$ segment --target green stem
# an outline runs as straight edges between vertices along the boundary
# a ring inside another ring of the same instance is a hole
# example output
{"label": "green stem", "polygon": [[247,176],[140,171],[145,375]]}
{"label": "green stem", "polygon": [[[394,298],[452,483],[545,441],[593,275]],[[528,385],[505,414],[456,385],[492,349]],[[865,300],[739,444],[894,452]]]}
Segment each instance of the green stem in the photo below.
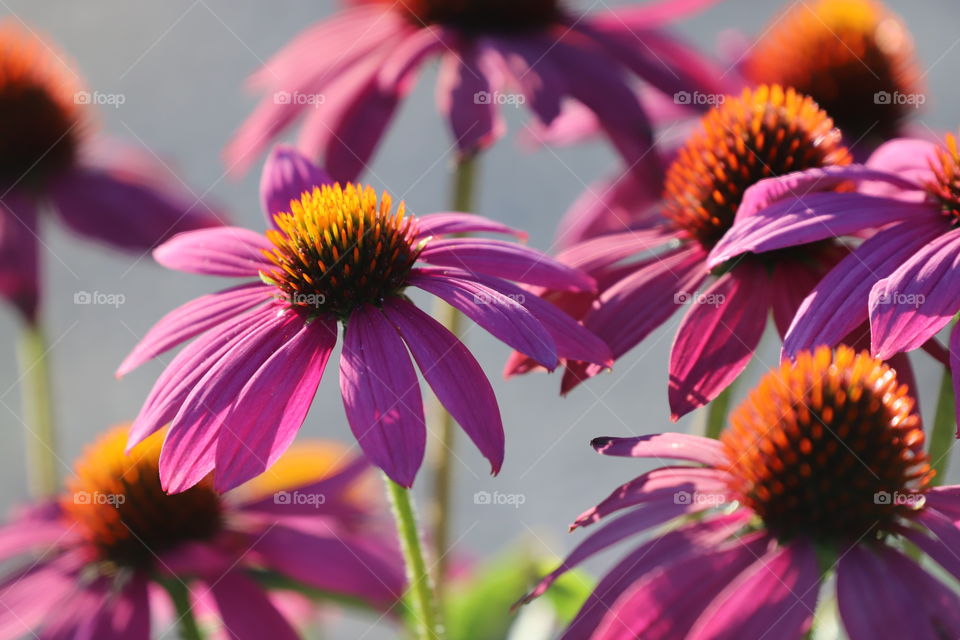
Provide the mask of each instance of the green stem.
{"label": "green stem", "polygon": [[726,424],[728,411],[732,398],[734,387],[736,381],[734,381],[718,396],[706,407],[706,421],[704,431],[704,436],[712,438],[718,438]]}
{"label": "green stem", "polygon": [[944,368],[929,445],[929,453],[931,464],[936,471],[932,484],[937,485],[942,483],[946,476],[952,445],[956,437],[955,400],[951,373],[948,368]]}
{"label": "green stem", "polygon": [[25,434],[29,485],[33,495],[37,497],[47,497],[56,493],[59,484],[58,461],[56,453],[56,441],[52,407],[52,398],[46,342],[40,323],[31,323],[25,327],[20,344],[19,355],[24,421],[27,430]]}
{"label": "green stem", "polygon": [[418,640],[443,640],[444,630],[440,620],[438,603],[433,586],[432,578],[425,561],[411,496],[409,490],[397,484],[384,474],[384,479],[391,502],[407,570],[408,585],[408,595],[413,617],[412,621]]}
{"label": "green stem", "polygon": [[[432,417],[434,427],[430,430],[437,436],[433,468],[433,497],[431,525],[433,544],[436,551],[437,564],[435,574],[439,592],[442,593],[447,567],[447,555],[450,539],[451,503],[453,479],[453,466],[452,462],[456,437],[456,427],[454,419],[439,402],[435,402]],[[472,210],[476,183],[477,156],[471,155],[458,160],[453,183],[451,207],[452,211],[467,212]],[[464,316],[457,310],[439,300],[434,314],[446,328],[459,337]]]}
{"label": "green stem", "polygon": [[170,580],[166,580],[161,583],[167,591],[175,608],[179,628],[182,640],[204,640],[204,636],[196,619],[189,596],[189,591],[186,584],[175,578]]}

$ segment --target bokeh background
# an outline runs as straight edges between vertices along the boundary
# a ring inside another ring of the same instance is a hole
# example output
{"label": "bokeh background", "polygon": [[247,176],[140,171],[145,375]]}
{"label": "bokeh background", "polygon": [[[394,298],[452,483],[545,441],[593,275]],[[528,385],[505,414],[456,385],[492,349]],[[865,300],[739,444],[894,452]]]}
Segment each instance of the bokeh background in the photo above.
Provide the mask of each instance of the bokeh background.
{"label": "bokeh background", "polygon": [[[242,3],[226,0],[41,0],[0,0],[0,12],[52,38],[72,56],[91,90],[124,95],[124,105],[98,108],[101,130],[139,145],[165,159],[197,194],[229,211],[235,223],[257,229],[264,225],[258,199],[259,166],[242,178],[227,176],[220,151],[257,100],[243,89],[245,78],[303,28],[337,10],[334,0],[276,0]],[[676,318],[618,363],[615,371],[592,381],[563,400],[558,397],[559,376],[534,375],[505,383],[499,375],[508,350],[472,327],[465,338],[495,383],[507,432],[507,460],[500,477],[489,477],[487,464],[465,441],[458,451],[455,530],[458,556],[477,560],[522,541],[536,552],[564,554],[583,536],[564,532],[572,518],[624,481],[647,469],[641,462],[597,457],[587,445],[597,435],[636,435],[669,429],[696,430],[697,415],[671,425],[666,402],[666,365]],[[107,426],[132,419],[162,366],[149,364],[119,383],[112,375],[116,365],[156,319],[175,306],[224,283],[159,269],[148,256],[123,256],[65,235],[56,225],[45,225],[45,321],[53,345],[52,360],[64,474],[87,442]],[[529,231],[532,246],[549,250],[558,218],[589,183],[617,168],[617,160],[602,142],[563,150],[524,151],[516,140],[527,114],[508,113],[512,134],[483,158],[477,212]],[[434,68],[430,67],[401,111],[365,179],[405,199],[412,211],[426,213],[447,208],[452,141],[433,104]],[[960,123],[960,93],[955,88],[960,59],[960,7],[955,0],[889,1],[887,5],[902,16],[914,36],[927,87],[927,102],[914,120],[921,130],[955,131]],[[0,452],[0,507],[9,508],[26,496],[15,346],[18,328],[13,312],[5,309],[0,315],[0,425],[4,435]],[[715,50],[720,33],[732,29],[752,38],[787,4],[762,0],[727,0],[676,28],[703,50]],[[352,442],[339,397],[334,367],[322,385],[301,437],[323,437]],[[348,614],[336,622],[329,638],[394,638],[393,627]],[[931,419],[940,373],[928,356],[915,356],[924,414]],[[776,363],[778,348],[770,334],[748,374],[751,380]],[[77,292],[120,294],[126,299],[120,307],[74,304]],[[474,504],[478,490],[523,495],[522,506]],[[594,11],[626,2],[571,0],[571,6]],[[604,569],[613,558],[605,557],[589,568]],[[429,486],[425,473],[416,487],[422,494]],[[950,478],[960,479],[956,463]]]}

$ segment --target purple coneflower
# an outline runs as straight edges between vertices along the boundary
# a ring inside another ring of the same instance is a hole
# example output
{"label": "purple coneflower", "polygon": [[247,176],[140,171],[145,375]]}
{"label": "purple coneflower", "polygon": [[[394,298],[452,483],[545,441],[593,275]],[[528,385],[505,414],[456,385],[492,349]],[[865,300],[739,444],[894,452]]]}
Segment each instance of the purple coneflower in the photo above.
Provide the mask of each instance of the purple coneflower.
{"label": "purple coneflower", "polygon": [[851,640],[911,637],[930,639],[960,636],[960,598],[905,551],[912,549],[932,559],[947,573],[960,578],[960,565],[955,550],[960,537],[960,486],[928,488],[932,472],[923,448],[924,436],[913,399],[891,368],[866,354],[842,345],[835,353],[826,347],[804,353],[766,376],[734,413],[720,440],[680,434],[595,439],[592,446],[604,455],[683,460],[695,465],[660,467],[623,485],[597,506],[582,514],[571,527],[589,526],[621,510],[630,510],[583,541],[558,569],[541,581],[527,599],[541,595],[556,578],[596,553],[631,536],[666,524],[668,530],[639,545],[603,578],[565,633],[564,638],[671,640],[760,638],[799,639],[809,630],[827,574],[835,573],[840,618]]}
{"label": "purple coneflower", "polygon": [[209,476],[183,494],[167,495],[159,484],[159,460],[163,434],[156,433],[126,453],[127,428],[112,429],[84,454],[61,497],[21,511],[0,532],[2,560],[13,567],[0,583],[0,638],[42,637],[69,640],[148,640],[171,603],[162,601],[164,588],[184,599],[175,603],[180,620],[191,618],[190,609],[214,609],[231,638],[294,639],[301,637],[271,601],[263,581],[328,592],[386,611],[403,594],[405,578],[395,540],[378,533],[377,502],[371,498],[366,482],[370,467],[363,459],[349,459],[342,448],[316,442],[292,449],[270,472],[231,494],[218,495]]}
{"label": "purple coneflower", "polygon": [[496,398],[478,363],[456,337],[405,297],[406,287],[415,287],[445,300],[500,340],[552,371],[563,357],[610,365],[609,348],[570,317],[509,281],[574,291],[594,291],[593,279],[530,248],[495,239],[452,237],[468,232],[518,233],[483,217],[459,213],[440,213],[416,217],[406,212],[402,201],[394,211],[390,195],[352,184],[330,186],[325,175],[292,149],[277,149],[264,172],[263,201],[274,226],[264,234],[233,227],[182,233],[154,251],[163,266],[194,273],[256,280],[185,304],[162,319],[119,367],[119,376],[194,336],[200,336],[170,363],[152,390],[131,431],[131,445],[170,422],[161,460],[161,478],[167,491],[186,490],[216,468],[216,488],[224,491],[264,471],[289,445],[304,420],[337,339],[337,324],[345,326],[340,369],[341,391],[349,425],[367,456],[399,485],[410,487],[423,460],[426,434],[420,388],[411,355],[435,394],[498,473],[504,457],[504,434]]}
{"label": "purple coneflower", "polygon": [[334,179],[354,181],[366,166],[401,101],[412,88],[416,73],[428,58],[441,57],[438,108],[448,120],[459,150],[467,155],[487,146],[502,134],[501,102],[526,103],[540,122],[549,123],[559,114],[564,98],[572,98],[596,113],[605,132],[631,165],[657,166],[648,119],[632,88],[632,78],[640,78],[672,97],[675,92],[718,91],[718,76],[697,54],[661,29],[667,23],[712,4],[717,0],[688,0],[631,6],[584,18],[566,8],[560,0],[422,0],[352,0],[346,10],[306,31],[268,62],[252,79],[254,87],[268,94],[226,150],[231,165],[242,167],[299,117],[306,115],[299,146],[308,156],[322,156]]}
{"label": "purple coneflower", "polygon": [[198,201],[187,196],[182,188],[158,177],[169,174],[164,165],[136,149],[103,144],[92,137],[89,108],[99,94],[84,90],[74,73],[50,47],[10,19],[0,22],[0,147],[0,294],[12,302],[31,324],[36,322],[40,295],[40,208],[48,204],[71,230],[123,250],[147,250],[177,232],[220,225],[217,216]]}
{"label": "purple coneflower", "polygon": [[[762,86],[727,99],[704,116],[701,130],[691,136],[668,171],[663,198],[657,208],[640,216],[624,231],[603,233],[566,249],[559,258],[595,277],[601,292],[596,302],[564,292],[548,291],[543,296],[581,318],[585,326],[609,343],[615,359],[621,357],[682,308],[688,308],[674,341],[669,366],[669,400],[674,419],[716,398],[744,370],[761,338],[771,312],[778,330],[784,333],[801,300],[844,252],[842,245],[826,242],[809,245],[768,258],[733,260],[719,268],[708,268],[707,255],[732,225],[747,188],[763,179],[807,168],[846,165],[851,159],[832,120],[810,98],[778,86]],[[566,392],[602,369],[593,365],[568,361],[561,391]],[[515,356],[508,365],[508,373],[532,369],[531,362]]]}

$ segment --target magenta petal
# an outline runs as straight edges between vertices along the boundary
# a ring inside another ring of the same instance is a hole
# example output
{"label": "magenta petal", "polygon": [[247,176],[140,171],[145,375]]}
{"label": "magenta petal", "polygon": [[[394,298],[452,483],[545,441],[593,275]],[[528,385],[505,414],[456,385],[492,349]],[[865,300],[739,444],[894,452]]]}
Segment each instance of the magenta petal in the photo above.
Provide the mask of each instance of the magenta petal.
{"label": "magenta petal", "polygon": [[303,322],[295,313],[288,313],[247,331],[207,371],[184,400],[166,435],[160,458],[160,477],[163,488],[170,493],[178,493],[191,487],[213,470],[218,438],[222,430],[231,428],[225,421],[246,383],[270,356],[297,333]]}
{"label": "magenta petal", "polygon": [[649,29],[661,27],[704,10],[722,0],[654,0],[637,6],[629,5],[624,8],[618,8],[600,15],[600,19],[611,22],[615,21],[624,25],[631,29]]}
{"label": "magenta petal", "polygon": [[783,353],[792,358],[800,351],[823,345],[834,346],[867,320],[870,290],[879,278],[886,277],[921,247],[944,232],[947,227],[941,220],[933,220],[925,223],[906,222],[893,225],[873,235],[837,264],[813,289],[798,309],[784,339]]}
{"label": "magenta petal", "polygon": [[712,250],[708,262],[709,268],[714,268],[743,253],[762,253],[851,234],[902,220],[921,221],[939,215],[936,209],[925,203],[914,203],[853,193],[826,192],[783,199],[752,215],[737,219],[733,226]]}
{"label": "magenta petal", "polygon": [[293,147],[285,145],[277,145],[268,156],[261,175],[260,190],[261,204],[268,221],[272,226],[275,214],[289,212],[291,200],[300,200],[302,193],[311,192],[315,188],[332,182],[330,176]]}
{"label": "magenta petal", "polygon": [[[954,393],[955,398],[960,397],[960,366],[960,331],[956,326],[951,330],[949,346],[949,369],[951,373]],[[957,416],[960,417],[960,403],[957,403],[955,409]],[[960,434],[960,422],[958,422],[958,434]]]}
{"label": "magenta petal", "polygon": [[[456,144],[461,153],[470,154],[486,148],[503,135],[506,126],[499,112],[499,106],[493,99],[481,100],[478,96],[492,96],[503,85],[502,74],[498,69],[494,54],[475,42],[462,47],[457,53],[450,52],[443,56],[437,88],[438,110],[450,123]],[[491,83],[491,77],[498,78]]]}
{"label": "magenta petal", "polygon": [[340,366],[341,393],[350,427],[367,457],[396,483],[409,488],[413,483],[424,456],[426,432],[419,382],[408,352],[396,330],[376,308],[365,307],[352,313],[345,334]]}
{"label": "magenta petal", "polygon": [[727,501],[729,478],[727,473],[716,469],[691,467],[662,467],[642,475],[618,487],[611,495],[596,506],[586,511],[577,518],[571,528],[584,527],[596,522],[616,511],[640,504],[661,500],[682,501],[688,498],[711,502],[718,507]]}
{"label": "magenta petal", "polygon": [[622,260],[660,247],[678,238],[681,233],[666,226],[658,226],[648,229],[632,230],[608,234],[579,243],[566,249],[557,256],[558,260],[589,273],[596,269],[604,268]]}
{"label": "magenta petal", "polygon": [[60,556],[44,562],[38,562],[25,569],[17,571],[5,578],[0,585],[0,638],[18,638],[30,636],[34,629],[55,614],[58,609],[68,602],[70,597],[77,592],[76,558]]}
{"label": "magenta petal", "polygon": [[535,316],[516,300],[490,287],[469,279],[469,274],[463,273],[464,277],[456,277],[420,270],[408,277],[408,283],[440,298],[459,310],[504,343],[529,356],[550,370],[555,369],[559,361],[554,340]]}
{"label": "magenta petal", "polygon": [[[309,533],[286,526],[281,522],[256,538],[253,550],[261,557],[266,567],[312,588],[356,597],[379,608],[385,608],[397,601],[403,594],[405,585],[405,570],[400,559],[384,552],[381,542],[363,538],[357,534],[330,529],[328,534]],[[319,522],[317,529],[321,530],[327,525]]]}
{"label": "magenta petal", "polygon": [[13,190],[5,195],[0,203],[0,295],[7,299],[21,311],[28,322],[35,321],[40,299],[39,264],[39,247],[41,243],[38,233],[36,206],[31,195],[21,190]]}
{"label": "magenta petal", "polygon": [[191,273],[229,277],[258,277],[261,271],[272,271],[275,267],[264,255],[264,250],[272,250],[273,246],[264,236],[244,228],[234,227],[219,228],[181,233],[155,249],[153,254],[156,261],[168,268]]}
{"label": "magenta petal", "polygon": [[331,316],[320,315],[305,325],[287,342],[278,348],[248,380],[228,414],[217,442],[215,488],[219,491],[226,491],[265,472],[291,444],[307,415],[337,338],[337,320]]}
{"label": "magenta petal", "polygon": [[244,285],[195,299],[168,313],[155,324],[125,359],[116,372],[116,377],[121,377],[160,354],[268,300],[276,290],[258,282]]}
{"label": "magenta petal", "polygon": [[960,580],[960,558],[957,554],[958,544],[960,544],[960,530],[952,519],[939,511],[941,498],[932,497],[928,501],[933,507],[920,510],[916,516],[917,522],[927,529],[932,536],[910,529],[905,536],[927,555],[938,563],[944,569],[956,578]]}
{"label": "magenta petal", "polygon": [[793,261],[785,259],[777,262],[773,269],[771,276],[771,309],[775,325],[780,335],[785,337],[793,320],[806,297],[821,280],[824,274],[817,269],[817,265],[810,265],[801,261]]}
{"label": "magenta petal", "polygon": [[471,214],[455,212],[443,212],[418,216],[417,221],[417,235],[420,239],[435,236],[452,235],[479,232],[494,233],[512,235],[521,239],[526,239],[528,234],[524,232],[482,216]]}
{"label": "magenta petal", "polygon": [[603,455],[628,457],[685,460],[716,468],[724,468],[730,463],[722,445],[715,439],[679,433],[664,433],[643,436],[618,438],[606,437],[595,438],[590,444],[597,452]]}
{"label": "magenta petal", "polygon": [[104,594],[108,602],[104,603],[97,615],[88,622],[79,637],[100,640],[150,640],[150,604],[148,596],[148,587],[146,579],[136,575],[119,594]]}
{"label": "magenta petal", "polygon": [[567,89],[564,74],[546,60],[547,54],[555,44],[555,39],[546,34],[532,34],[528,37],[520,38],[503,37],[484,41],[484,45],[492,60],[497,61],[502,73],[512,86],[517,86],[523,93],[531,110],[542,124],[550,124],[560,113],[561,101]]}
{"label": "magenta petal", "polygon": [[210,589],[223,622],[225,636],[231,640],[262,640],[266,638],[273,640],[297,640],[301,637],[270,601],[261,586],[238,570],[231,570],[210,584]]}
{"label": "magenta petal", "polygon": [[930,166],[937,166],[937,151],[939,144],[925,140],[902,138],[888,141],[877,148],[867,160],[866,165],[871,168],[899,176],[916,184],[923,185],[936,179]]}
{"label": "magenta petal", "polygon": [[693,307],[683,318],[672,348],[669,369],[669,400],[674,419],[708,403],[720,394],[746,367],[762,336],[766,323],[772,295],[769,278],[763,265],[744,263],[719,279],[699,298],[693,300]]}
{"label": "magenta petal", "polygon": [[409,302],[395,298],[384,305],[384,313],[397,329],[408,347],[422,373],[441,403],[468,435],[491,465],[493,475],[499,472],[504,456],[505,437],[499,409],[494,392],[482,369],[464,345],[448,330]]}
{"label": "magenta petal", "polygon": [[502,278],[513,281],[546,287],[554,290],[571,291],[596,291],[596,283],[589,276],[538,251],[518,244],[483,238],[451,238],[431,241],[420,254],[420,259],[431,264],[456,268]]}
{"label": "magenta petal", "polygon": [[912,350],[922,345],[947,324],[960,307],[960,229],[954,229],[933,240],[918,251],[889,276],[876,283],[871,290],[869,303],[873,353],[884,360],[898,352]]}
{"label": "magenta petal", "polygon": [[882,546],[872,549],[864,545],[857,545],[841,556],[837,569],[837,596],[840,614],[845,629],[851,640],[873,640],[877,638],[915,638],[921,640],[937,640],[944,637],[934,629],[930,616],[923,615],[924,603],[919,599],[920,593],[914,590],[904,574],[904,563],[911,562],[893,550]]}
{"label": "magenta petal", "polygon": [[624,231],[653,222],[659,223],[652,227],[664,233],[665,229],[654,205],[658,203],[662,194],[660,188],[656,188],[648,181],[638,179],[631,172],[610,180],[606,180],[591,184],[566,212],[558,226],[556,237],[558,245],[563,249],[568,249],[577,244],[604,234]]}
{"label": "magenta petal", "polygon": [[810,627],[817,604],[820,581],[820,573],[815,549],[811,543],[800,539],[792,542],[787,546],[770,552],[754,562],[710,604],[687,637],[691,640],[736,640],[767,637],[788,640],[799,640]]}

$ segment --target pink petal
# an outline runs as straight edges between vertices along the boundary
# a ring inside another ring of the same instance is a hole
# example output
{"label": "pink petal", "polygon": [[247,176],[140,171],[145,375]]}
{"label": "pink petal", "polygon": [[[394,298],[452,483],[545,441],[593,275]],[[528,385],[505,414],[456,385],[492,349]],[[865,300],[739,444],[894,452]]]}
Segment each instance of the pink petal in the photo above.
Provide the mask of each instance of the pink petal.
{"label": "pink petal", "polygon": [[817,265],[811,265],[802,261],[792,261],[784,259],[777,262],[773,269],[771,277],[771,304],[774,322],[781,336],[786,335],[794,318],[805,299],[820,281],[824,274],[817,269]]}
{"label": "pink petal", "polygon": [[[949,369],[951,373],[954,393],[954,398],[960,397],[960,366],[960,330],[955,326],[951,331],[950,335],[949,350]],[[955,403],[955,410],[958,417],[960,417],[960,403]],[[960,421],[958,421],[958,433],[960,433]]]}
{"label": "pink petal", "polygon": [[502,76],[506,78],[510,86],[517,86],[525,97],[530,109],[542,123],[549,124],[559,115],[561,100],[566,91],[566,83],[564,75],[544,58],[556,41],[545,34],[531,34],[523,38],[484,38],[481,45],[485,47],[484,54],[489,56],[490,60],[498,64]]}
{"label": "pink petal", "polygon": [[958,544],[960,544],[960,530],[952,519],[940,511],[940,506],[936,494],[932,493],[926,502],[932,506],[920,510],[915,516],[917,522],[928,531],[922,533],[914,529],[908,529],[905,536],[923,552],[939,564],[945,570],[956,578],[960,579],[960,558],[957,554]]}
{"label": "pink petal", "polygon": [[426,433],[419,383],[408,352],[396,330],[375,307],[366,307],[352,313],[345,331],[343,352],[340,363],[341,392],[350,427],[367,457],[396,483],[406,487],[411,487],[424,456]]}
{"label": "pink petal", "polygon": [[272,466],[293,440],[307,415],[337,338],[337,320],[331,316],[321,315],[306,324],[287,342],[275,350],[245,384],[226,419],[217,442],[215,487],[219,491],[227,491],[259,475]]}
{"label": "pink petal", "polygon": [[803,540],[795,540],[785,547],[772,551],[758,559],[721,593],[703,613],[688,636],[689,640],[736,640],[766,637],[786,640],[793,639],[799,640],[810,627],[817,604],[820,581],[820,573],[815,550],[812,544]]}
{"label": "pink petal", "polygon": [[171,269],[192,273],[230,277],[259,277],[260,271],[272,271],[275,267],[264,255],[264,250],[270,250],[274,247],[265,236],[243,228],[235,227],[224,227],[183,233],[176,236],[155,249],[153,254],[158,263]]}
{"label": "pink petal", "polygon": [[946,325],[960,308],[960,230],[954,229],[933,240],[919,250],[890,275],[876,283],[871,290],[869,304],[872,339],[872,352],[885,360],[895,353],[914,349],[922,345]]}
{"label": "pink petal", "polygon": [[33,197],[20,190],[15,190],[6,194],[0,202],[0,295],[9,300],[24,316],[29,323],[35,321],[40,299],[39,264],[39,247],[41,243],[38,233],[36,205],[33,201]]}
{"label": "pink petal", "polygon": [[231,570],[209,585],[224,625],[224,633],[232,640],[262,640],[266,638],[273,640],[297,640],[301,637],[269,600],[262,587],[238,570]]}
{"label": "pink petal", "polygon": [[869,238],[835,266],[813,289],[798,309],[784,339],[783,353],[792,359],[799,351],[808,350],[820,345],[834,346],[868,319],[868,302],[870,290],[879,278],[886,277],[915,252],[930,241],[943,233],[945,226],[939,219],[925,223],[907,222],[892,225]]}
{"label": "pink petal", "polygon": [[399,298],[384,305],[384,313],[397,329],[438,399],[468,435],[491,465],[493,474],[498,473],[503,462],[505,439],[499,408],[493,390],[482,369],[464,345],[448,330],[410,303]]}
{"label": "pink petal", "polygon": [[315,188],[333,182],[328,174],[295,149],[286,145],[276,145],[268,157],[261,176],[260,189],[261,204],[269,225],[273,224],[275,214],[290,211],[290,201],[300,200],[303,193],[310,193]]}
{"label": "pink petal", "polygon": [[119,594],[105,594],[107,601],[97,614],[85,627],[79,637],[101,640],[150,640],[150,606],[146,579],[138,576],[132,579]]}
{"label": "pink petal", "polygon": [[915,184],[922,185],[935,180],[931,167],[933,163],[938,161],[937,154],[938,144],[926,140],[902,138],[888,141],[877,148],[871,155],[866,163],[867,167],[896,175]]}
{"label": "pink petal", "polygon": [[603,234],[618,232],[634,228],[639,224],[662,221],[652,208],[661,199],[661,189],[653,187],[649,181],[639,180],[631,172],[610,180],[605,180],[590,185],[563,216],[556,232],[557,242],[562,249],[568,249],[579,243]]}
{"label": "pink petal", "polygon": [[603,20],[620,22],[632,29],[649,29],[661,27],[709,8],[721,0],[656,0],[636,6],[632,5],[623,8],[619,8],[600,15]]}
{"label": "pink petal", "polygon": [[449,122],[459,151],[463,154],[471,154],[488,147],[504,134],[506,126],[499,112],[499,105],[491,98],[503,84],[502,74],[498,68],[495,55],[477,43],[470,43],[461,48],[458,53],[447,53],[443,56],[437,87],[438,111]]}
{"label": "pink petal", "polygon": [[419,238],[425,238],[433,236],[454,235],[476,232],[498,233],[514,236],[525,240],[528,234],[493,220],[477,215],[454,212],[445,212],[424,215],[417,218],[417,233]]}
{"label": "pink petal", "polygon": [[602,455],[629,457],[685,460],[724,470],[730,463],[721,443],[715,439],[678,433],[664,433],[636,437],[620,438],[605,437],[595,438],[590,445]]}
{"label": "pink petal", "polygon": [[542,286],[555,290],[578,291],[596,291],[596,284],[589,276],[538,251],[518,244],[483,238],[451,238],[431,241],[420,254],[420,259],[433,265],[446,266],[498,277],[518,282]]}
{"label": "pink petal", "polygon": [[31,635],[33,630],[41,625],[61,607],[65,605],[77,590],[77,567],[76,558],[64,556],[57,556],[46,561],[34,564],[24,570],[20,570],[7,577],[0,585],[0,637],[9,638],[17,638]]}
{"label": "pink petal", "polygon": [[769,278],[763,265],[744,263],[719,279],[696,301],[681,322],[671,352],[669,371],[669,400],[674,419],[708,403],[720,394],[745,368],[758,344],[765,328],[772,295]]}
{"label": "pink petal", "polygon": [[125,375],[142,364],[178,345],[268,300],[275,293],[275,289],[257,282],[243,285],[195,299],[168,313],[154,325],[125,359],[116,372],[118,378]]}
{"label": "pink petal", "polygon": [[622,260],[660,247],[678,238],[681,232],[664,225],[647,229],[632,230],[608,234],[587,240],[569,247],[557,256],[558,260],[589,273],[596,269],[604,268]]}

